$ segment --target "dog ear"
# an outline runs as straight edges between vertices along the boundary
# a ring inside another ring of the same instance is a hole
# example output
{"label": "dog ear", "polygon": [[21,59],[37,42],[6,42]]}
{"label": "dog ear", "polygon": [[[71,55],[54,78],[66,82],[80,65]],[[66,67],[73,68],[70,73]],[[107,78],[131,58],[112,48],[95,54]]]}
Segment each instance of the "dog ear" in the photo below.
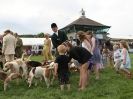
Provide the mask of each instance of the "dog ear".
{"label": "dog ear", "polygon": [[13,68],[13,64],[11,63],[8,65],[12,72],[15,72],[15,69]]}
{"label": "dog ear", "polygon": [[11,68],[13,67],[13,64],[11,63],[10,62],[8,66]]}
{"label": "dog ear", "polygon": [[48,79],[50,76],[50,71],[47,67],[45,71],[45,75]]}
{"label": "dog ear", "polygon": [[7,64],[6,63],[4,67],[6,68],[8,68],[12,67],[13,64],[12,63],[8,63]]}

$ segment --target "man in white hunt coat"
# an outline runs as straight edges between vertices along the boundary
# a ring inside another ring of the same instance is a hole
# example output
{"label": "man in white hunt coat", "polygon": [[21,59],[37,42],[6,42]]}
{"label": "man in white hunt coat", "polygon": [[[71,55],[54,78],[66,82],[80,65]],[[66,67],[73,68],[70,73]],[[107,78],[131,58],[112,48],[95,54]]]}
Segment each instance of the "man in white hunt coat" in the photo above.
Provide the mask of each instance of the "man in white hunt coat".
{"label": "man in white hunt coat", "polygon": [[6,62],[8,62],[14,60],[15,49],[16,45],[16,40],[11,31],[9,30],[7,30],[4,32],[5,36],[3,38],[3,43],[2,52],[5,56]]}

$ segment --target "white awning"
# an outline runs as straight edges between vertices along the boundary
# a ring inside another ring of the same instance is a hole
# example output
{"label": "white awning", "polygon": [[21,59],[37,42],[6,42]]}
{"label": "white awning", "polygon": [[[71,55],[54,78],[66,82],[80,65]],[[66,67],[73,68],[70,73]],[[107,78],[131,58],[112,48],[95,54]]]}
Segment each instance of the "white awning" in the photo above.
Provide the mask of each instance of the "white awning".
{"label": "white awning", "polygon": [[133,39],[133,35],[109,35],[110,38],[115,39],[126,39],[124,40],[129,39]]}
{"label": "white awning", "polygon": [[23,45],[26,46],[39,45],[41,46],[44,45],[44,40],[46,39],[42,38],[21,38],[23,42]]}

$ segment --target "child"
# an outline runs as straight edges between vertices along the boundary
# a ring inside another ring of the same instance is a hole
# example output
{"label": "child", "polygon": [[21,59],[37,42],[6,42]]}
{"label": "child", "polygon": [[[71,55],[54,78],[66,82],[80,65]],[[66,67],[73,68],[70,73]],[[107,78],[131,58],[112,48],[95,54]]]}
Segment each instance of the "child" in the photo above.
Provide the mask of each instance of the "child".
{"label": "child", "polygon": [[114,45],[113,48],[114,52],[113,57],[114,57],[114,61],[115,65],[114,63],[114,67],[116,71],[117,72],[118,72],[121,64],[121,53],[119,49],[118,45]]}
{"label": "child", "polygon": [[121,56],[122,62],[120,68],[123,72],[124,71],[125,74],[130,78],[131,78],[131,73],[129,69],[131,68],[130,57],[128,51],[128,46],[126,41],[121,41],[120,44],[121,49],[122,48],[121,52]]}
{"label": "child", "polygon": [[70,90],[69,74],[69,69],[68,65],[69,61],[69,57],[65,55],[66,51],[66,47],[64,45],[60,45],[57,47],[58,53],[59,51],[59,56],[56,57],[55,64],[55,75],[56,77],[58,73],[58,77],[60,85],[61,91],[64,90],[64,85],[67,85],[67,89]]}
{"label": "child", "polygon": [[102,56],[103,66],[106,67],[107,65],[108,52],[108,49],[107,48],[103,48],[102,52]]}

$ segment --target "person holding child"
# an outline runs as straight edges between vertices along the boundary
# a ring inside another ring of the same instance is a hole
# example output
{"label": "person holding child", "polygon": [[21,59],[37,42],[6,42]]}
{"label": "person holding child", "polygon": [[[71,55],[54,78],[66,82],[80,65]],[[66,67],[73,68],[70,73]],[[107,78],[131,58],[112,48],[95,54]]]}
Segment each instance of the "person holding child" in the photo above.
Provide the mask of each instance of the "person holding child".
{"label": "person holding child", "polygon": [[121,49],[122,47],[121,54],[121,60],[122,60],[120,68],[125,74],[127,76],[130,78],[131,78],[131,73],[129,69],[131,68],[130,56],[129,55],[128,50],[128,46],[126,41],[121,41],[120,44]]}
{"label": "person holding child", "polygon": [[59,55],[56,57],[55,62],[55,76],[59,75],[58,76],[58,77],[60,85],[61,90],[64,90],[64,85],[67,85],[67,89],[70,90],[69,74],[69,69],[68,65],[69,61],[70,61],[68,56],[65,55],[66,51],[66,47],[63,45],[59,45],[57,48]]}

